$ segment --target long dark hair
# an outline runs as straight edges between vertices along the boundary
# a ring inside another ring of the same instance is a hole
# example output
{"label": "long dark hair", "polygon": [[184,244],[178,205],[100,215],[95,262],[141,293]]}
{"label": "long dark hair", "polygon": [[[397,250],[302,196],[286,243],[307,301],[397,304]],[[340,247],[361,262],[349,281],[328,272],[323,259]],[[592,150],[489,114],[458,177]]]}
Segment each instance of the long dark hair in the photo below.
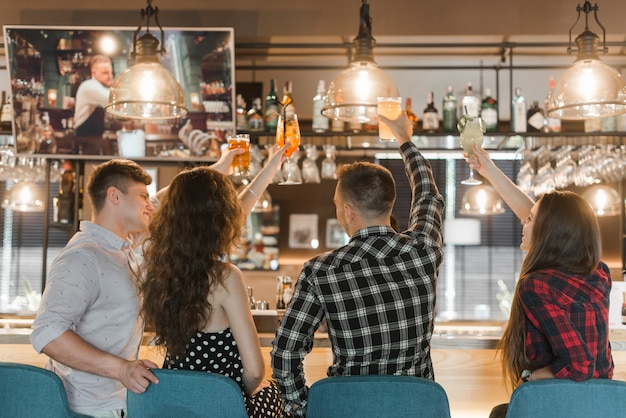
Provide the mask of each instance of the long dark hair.
{"label": "long dark hair", "polygon": [[144,281],[140,286],[143,299],[142,314],[147,326],[156,331],[156,344],[166,346],[171,355],[184,355],[185,345],[194,334],[206,324],[213,309],[208,300],[209,293],[224,280],[228,264],[223,260],[240,235],[243,216],[235,190],[227,176],[207,167],[197,167],[178,174],[172,182],[158,210],[150,224],[150,240],[147,245],[144,264],[145,274]]}
{"label": "long dark hair", "polygon": [[499,344],[502,356],[502,362],[505,378],[513,390],[516,386],[522,371],[531,367],[526,352],[525,339],[526,335],[525,316],[519,297],[520,283],[533,273],[545,269],[553,269],[576,274],[590,274],[596,269],[600,260],[601,248],[600,233],[597,218],[591,206],[582,198],[573,192],[565,191],[558,191],[544,195],[539,199],[537,212],[532,224],[532,235],[529,245],[529,250],[524,260],[512,302],[511,312],[507,327]]}

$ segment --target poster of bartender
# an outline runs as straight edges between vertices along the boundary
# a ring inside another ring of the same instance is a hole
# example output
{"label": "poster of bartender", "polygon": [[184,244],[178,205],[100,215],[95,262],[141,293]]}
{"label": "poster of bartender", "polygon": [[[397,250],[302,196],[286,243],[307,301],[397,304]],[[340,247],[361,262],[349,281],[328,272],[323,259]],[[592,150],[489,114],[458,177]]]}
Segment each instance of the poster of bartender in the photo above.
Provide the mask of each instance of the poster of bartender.
{"label": "poster of bartender", "polygon": [[102,139],[105,128],[105,108],[109,100],[109,91],[114,79],[111,59],[105,55],[99,54],[92,57],[90,63],[90,70],[91,78],[84,80],[80,85],[76,94],[74,120],[75,133],[81,149],[81,153],[86,154],[101,154]]}

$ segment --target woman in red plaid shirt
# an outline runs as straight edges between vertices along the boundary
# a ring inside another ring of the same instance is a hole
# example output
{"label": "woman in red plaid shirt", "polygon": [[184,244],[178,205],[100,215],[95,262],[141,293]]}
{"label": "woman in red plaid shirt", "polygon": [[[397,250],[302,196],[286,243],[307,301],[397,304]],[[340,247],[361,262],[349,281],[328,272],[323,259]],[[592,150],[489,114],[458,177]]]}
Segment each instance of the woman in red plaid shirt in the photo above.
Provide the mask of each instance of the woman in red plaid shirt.
{"label": "woman in red plaid shirt", "polygon": [[[468,159],[469,164],[488,180],[521,221],[523,226],[521,249],[527,252],[513,298],[509,322],[498,347],[501,351],[503,371],[512,389],[526,381],[557,378],[581,381],[592,378],[611,378],[614,370],[608,331],[609,297],[612,282],[608,266],[600,261],[601,243],[597,217],[588,203],[574,192],[559,191],[543,195],[536,203],[516,186],[493,162],[486,151],[475,147],[475,157]],[[506,404],[495,408],[490,417],[505,416]]]}

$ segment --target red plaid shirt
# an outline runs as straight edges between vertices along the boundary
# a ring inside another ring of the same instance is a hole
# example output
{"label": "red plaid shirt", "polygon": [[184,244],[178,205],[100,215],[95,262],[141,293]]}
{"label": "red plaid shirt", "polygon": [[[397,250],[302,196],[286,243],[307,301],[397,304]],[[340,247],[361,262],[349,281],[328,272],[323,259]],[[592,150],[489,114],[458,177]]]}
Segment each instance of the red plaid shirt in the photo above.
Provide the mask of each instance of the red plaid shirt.
{"label": "red plaid shirt", "polygon": [[612,283],[609,268],[601,262],[591,275],[579,275],[551,269],[541,270],[530,275],[520,283],[520,297],[526,318],[526,351],[534,369],[550,365],[553,373],[557,378],[578,381],[594,378],[612,378],[614,366],[612,359],[608,328],[609,298]]}

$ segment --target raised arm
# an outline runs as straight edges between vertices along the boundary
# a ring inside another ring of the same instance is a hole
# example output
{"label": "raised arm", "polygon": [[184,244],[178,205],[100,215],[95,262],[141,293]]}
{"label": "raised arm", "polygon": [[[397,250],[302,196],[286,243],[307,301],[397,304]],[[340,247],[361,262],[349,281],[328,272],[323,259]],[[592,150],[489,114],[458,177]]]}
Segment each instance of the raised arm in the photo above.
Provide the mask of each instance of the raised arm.
{"label": "raised arm", "polygon": [[265,190],[271,183],[274,177],[281,167],[282,163],[285,159],[284,150],[289,146],[289,142],[282,147],[274,145],[270,148],[267,161],[263,168],[254,178],[249,185],[242,190],[238,196],[243,211],[246,216],[251,212],[255,204]]}
{"label": "raised arm", "polygon": [[510,179],[498,168],[490,157],[487,151],[474,145],[474,156],[470,158],[466,153],[466,161],[486,179],[487,179],[496,191],[513,211],[520,220],[526,219],[529,215],[532,208],[535,202],[527,195]]}

